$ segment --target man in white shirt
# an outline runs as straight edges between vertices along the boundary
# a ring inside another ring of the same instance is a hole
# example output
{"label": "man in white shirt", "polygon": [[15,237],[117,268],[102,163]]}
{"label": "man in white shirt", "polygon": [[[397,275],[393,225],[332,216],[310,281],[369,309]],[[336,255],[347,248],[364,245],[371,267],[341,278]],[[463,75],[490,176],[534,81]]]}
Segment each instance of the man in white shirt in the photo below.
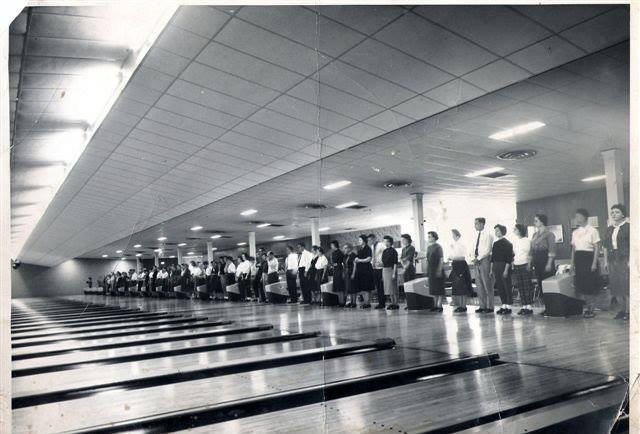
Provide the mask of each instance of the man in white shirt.
{"label": "man in white shirt", "polygon": [[311,287],[310,283],[308,279],[308,272],[313,258],[313,254],[306,249],[304,243],[298,243],[297,248],[299,256],[298,261],[298,274],[300,281],[300,287],[302,294],[302,300],[301,304],[310,304],[311,298]]}
{"label": "man in white shirt", "polygon": [[238,281],[238,285],[240,292],[240,297],[243,302],[247,299],[248,289],[250,289],[251,263],[247,255],[243,255],[240,259],[240,262],[236,269],[236,276]]}
{"label": "man in white shirt", "polygon": [[491,254],[493,243],[493,237],[485,229],[485,225],[486,221],[484,217],[477,217],[474,222],[476,232],[475,246],[473,254],[473,260],[476,270],[476,286],[479,302],[479,307],[475,313],[494,313],[494,283],[491,277]]}
{"label": "man in white shirt", "polygon": [[385,248],[384,243],[377,241],[376,235],[372,233],[368,235],[368,243],[372,250],[372,262],[374,281],[374,287],[377,293],[377,297],[378,303],[375,309],[385,309],[386,305],[384,289],[383,287],[382,272],[383,267],[382,260],[382,254]]}
{"label": "man in white shirt", "polygon": [[298,272],[298,255],[295,251],[293,246],[289,245],[287,247],[287,256],[285,260],[285,264],[287,287],[290,297],[289,303],[296,303],[298,300],[297,287],[296,280],[296,276]]}

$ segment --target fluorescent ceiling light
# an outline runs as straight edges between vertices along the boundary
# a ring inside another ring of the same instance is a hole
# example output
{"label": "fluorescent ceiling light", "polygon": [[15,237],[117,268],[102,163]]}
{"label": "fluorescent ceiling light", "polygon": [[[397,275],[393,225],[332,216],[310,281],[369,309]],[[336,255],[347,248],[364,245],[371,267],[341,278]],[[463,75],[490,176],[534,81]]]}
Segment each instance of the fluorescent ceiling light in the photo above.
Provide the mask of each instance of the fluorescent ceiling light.
{"label": "fluorescent ceiling light", "polygon": [[342,208],[346,208],[351,206],[358,205],[358,202],[352,201],[351,202],[347,202],[336,206],[335,208],[342,209]]}
{"label": "fluorescent ceiling light", "polygon": [[606,175],[598,175],[590,177],[589,177],[582,179],[582,182],[590,182],[602,180],[606,179]]}
{"label": "fluorescent ceiling light", "polygon": [[120,250],[116,250],[116,253],[120,254],[121,253],[124,251]]}
{"label": "fluorescent ceiling light", "polygon": [[209,238],[213,239],[216,239],[221,238],[221,235],[219,234],[214,234],[216,235],[213,235]]}
{"label": "fluorescent ceiling light", "polygon": [[154,252],[159,253],[163,252],[162,251],[162,249],[155,249]]}
{"label": "fluorescent ceiling light", "polygon": [[121,260],[126,260],[126,258],[124,257],[122,257]]}
{"label": "fluorescent ceiling light", "polygon": [[194,252],[188,252],[187,255],[194,255]]}
{"label": "fluorescent ceiling light", "polygon": [[279,236],[274,236],[273,239],[278,240],[283,239],[286,237],[283,235],[277,235]]}
{"label": "fluorescent ceiling light", "polygon": [[332,190],[340,188],[345,186],[351,184],[351,181],[346,180],[342,180],[342,181],[335,182],[324,186],[323,188],[326,190]]}
{"label": "fluorescent ceiling light", "polygon": [[188,245],[185,243],[180,243],[176,246],[181,247]]}
{"label": "fluorescent ceiling light", "polygon": [[485,169],[469,173],[468,173],[464,176],[469,177],[476,177],[486,175],[500,171],[504,170],[504,168],[500,167],[492,167]]}
{"label": "fluorescent ceiling light", "polygon": [[524,124],[495,133],[489,136],[490,139],[499,140],[503,140],[511,138],[517,135],[524,134],[544,126],[547,124],[537,121]]}
{"label": "fluorescent ceiling light", "polygon": [[137,244],[132,247],[137,248],[143,247],[139,244]]}
{"label": "fluorescent ceiling light", "polygon": [[194,226],[189,229],[192,231],[198,231],[203,229],[203,227],[198,225],[196,226]]}
{"label": "fluorescent ceiling light", "polygon": [[170,258],[175,258],[175,255],[171,255]]}
{"label": "fluorescent ceiling light", "polygon": [[236,244],[239,246],[243,246],[247,244],[246,242],[240,242]]}
{"label": "fluorescent ceiling light", "polygon": [[103,254],[102,257],[105,258],[109,256],[107,254]]}
{"label": "fluorescent ceiling light", "polygon": [[240,213],[243,216],[248,216],[257,213],[258,211],[254,209],[248,209],[250,210],[246,210]]}
{"label": "fluorescent ceiling light", "polygon": [[163,241],[167,240],[167,237],[163,237],[165,236],[157,238],[158,241]]}
{"label": "fluorescent ceiling light", "polygon": [[143,254],[139,253],[134,256],[138,257],[141,257],[142,255]]}
{"label": "fluorescent ceiling light", "polygon": [[213,247],[212,250],[213,251],[215,251],[219,249],[217,247]]}
{"label": "fluorescent ceiling light", "polygon": [[326,231],[330,229],[330,227],[323,227],[318,229],[320,231]]}
{"label": "fluorescent ceiling light", "polygon": [[271,223],[262,223],[255,226],[258,228],[262,228],[266,227],[271,226]]}

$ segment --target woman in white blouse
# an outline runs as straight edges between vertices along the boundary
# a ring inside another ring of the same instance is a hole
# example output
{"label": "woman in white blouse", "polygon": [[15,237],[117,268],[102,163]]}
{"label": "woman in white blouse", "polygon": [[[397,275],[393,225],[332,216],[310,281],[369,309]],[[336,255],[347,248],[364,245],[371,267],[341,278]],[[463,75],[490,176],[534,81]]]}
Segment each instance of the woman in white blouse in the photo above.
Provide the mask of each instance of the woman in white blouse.
{"label": "woman in white blouse", "polygon": [[574,272],[574,279],[576,292],[582,295],[585,300],[585,309],[583,317],[592,319],[595,315],[594,310],[594,304],[597,293],[599,289],[597,269],[598,254],[600,249],[600,239],[598,231],[593,227],[588,224],[589,213],[587,209],[576,209],[575,220],[578,226],[572,233],[572,269]]}
{"label": "woman in white blouse", "polygon": [[514,228],[515,239],[513,242],[514,258],[513,263],[513,281],[519,290],[522,307],[517,315],[529,315],[533,314],[532,306],[533,302],[534,288],[532,282],[531,268],[532,260],[532,248],[531,241],[527,236],[527,230],[525,226],[521,224],[516,224]]}
{"label": "woman in white blouse", "polygon": [[471,281],[471,277],[468,265],[466,260],[467,252],[465,245],[460,241],[461,235],[457,229],[452,229],[453,242],[449,247],[448,252],[448,256],[452,263],[452,269],[450,275],[450,279],[452,283],[452,292],[454,304],[457,306],[453,313],[462,313],[467,312],[466,301],[466,297],[471,295],[473,292]]}
{"label": "woman in white blouse", "polygon": [[277,283],[279,279],[278,274],[279,263],[273,252],[269,251],[267,255],[267,284]]}
{"label": "woman in white blouse", "polygon": [[322,247],[318,247],[317,252],[317,260],[315,264],[316,272],[316,277],[315,275],[316,283],[315,287],[318,289],[318,292],[314,292],[314,297],[317,297],[316,303],[321,303],[321,294],[320,287],[321,289],[321,284],[327,282],[327,269],[329,264],[328,260],[324,254],[324,251]]}

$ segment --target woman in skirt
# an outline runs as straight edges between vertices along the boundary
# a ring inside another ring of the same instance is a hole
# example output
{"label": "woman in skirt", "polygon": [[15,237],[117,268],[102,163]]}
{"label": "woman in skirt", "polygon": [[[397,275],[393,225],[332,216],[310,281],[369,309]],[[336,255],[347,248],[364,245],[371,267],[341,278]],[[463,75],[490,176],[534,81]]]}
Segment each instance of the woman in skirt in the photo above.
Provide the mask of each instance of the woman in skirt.
{"label": "woman in skirt", "polygon": [[460,233],[456,228],[451,230],[453,241],[449,248],[449,257],[452,267],[450,275],[450,279],[452,283],[452,289],[453,303],[457,306],[453,313],[463,313],[467,312],[466,301],[466,296],[472,296],[473,292],[472,285],[471,276],[468,264],[466,260],[467,254],[466,246],[460,241],[461,237]]}
{"label": "woman in skirt", "polygon": [[356,301],[358,289],[353,279],[353,275],[355,268],[355,260],[357,256],[351,244],[348,243],[343,246],[344,260],[344,272],[345,288],[347,296],[347,302],[344,307],[353,308],[357,307]]}
{"label": "woman in skirt", "polygon": [[355,261],[354,259],[355,265],[353,273],[353,277],[358,293],[362,293],[363,300],[362,309],[366,309],[371,307],[370,302],[370,293],[374,288],[374,282],[372,262],[372,252],[371,247],[368,246],[368,237],[362,233],[358,238],[359,249]]}
{"label": "woman in skirt", "polygon": [[518,289],[522,307],[517,315],[529,315],[533,314],[532,306],[533,302],[534,290],[531,273],[532,253],[531,242],[527,236],[527,230],[525,226],[521,224],[516,224],[513,231],[515,236],[513,243],[514,258],[513,261],[513,282]]}
{"label": "woman in skirt", "polygon": [[345,254],[340,248],[338,241],[334,240],[330,242],[331,250],[330,256],[331,260],[331,264],[333,280],[333,293],[340,293],[344,294],[345,290],[344,265]]}
{"label": "woman in skirt", "polygon": [[401,243],[402,249],[400,258],[400,262],[403,267],[403,277],[404,283],[415,279],[416,274],[415,263],[415,259],[417,255],[415,248],[412,244],[412,240],[410,234],[401,234]]}
{"label": "woman in skirt", "polygon": [[435,296],[435,301],[434,306],[429,311],[436,312],[443,312],[442,303],[445,295],[444,284],[444,272],[443,251],[441,245],[436,241],[440,238],[437,233],[433,231],[429,231],[427,235],[428,244],[427,251],[427,272],[429,284],[429,291],[432,296]]}
{"label": "woman in skirt", "polygon": [[629,320],[629,308],[630,284],[629,275],[630,271],[629,266],[630,244],[630,225],[626,217],[626,208],[620,204],[616,204],[611,207],[611,217],[613,224],[607,228],[607,233],[604,242],[604,263],[609,272],[609,286],[611,293],[621,305],[621,309],[616,316],[615,319]]}
{"label": "woman in skirt", "polygon": [[383,288],[385,296],[389,296],[391,303],[387,308],[389,310],[395,310],[399,309],[398,300],[399,294],[397,279],[398,254],[393,245],[393,238],[387,235],[383,237],[384,248],[381,259],[383,268],[382,269]]}
{"label": "woman in skirt", "polygon": [[594,304],[597,293],[599,289],[597,267],[598,254],[600,246],[600,239],[598,231],[593,227],[588,224],[589,212],[585,209],[579,208],[575,214],[575,221],[578,226],[574,231],[572,235],[572,268],[574,272],[574,281],[576,292],[582,295],[585,300],[585,310],[582,317],[589,318],[595,317],[594,308]]}
{"label": "woman in skirt", "polygon": [[319,256],[319,247],[313,244],[312,249],[312,253],[313,257],[310,262],[310,265],[306,273],[306,279],[310,289],[311,295],[311,299],[310,304],[317,304],[320,302],[318,300],[320,288],[317,284],[316,277],[317,273],[316,264],[318,260]]}
{"label": "woman in skirt", "polygon": [[327,271],[329,263],[324,253],[324,249],[322,247],[318,247],[318,253],[317,260],[315,264],[316,270],[316,282],[315,286],[318,290],[317,295],[319,304],[322,300],[321,295],[321,285],[328,281],[327,275]]}

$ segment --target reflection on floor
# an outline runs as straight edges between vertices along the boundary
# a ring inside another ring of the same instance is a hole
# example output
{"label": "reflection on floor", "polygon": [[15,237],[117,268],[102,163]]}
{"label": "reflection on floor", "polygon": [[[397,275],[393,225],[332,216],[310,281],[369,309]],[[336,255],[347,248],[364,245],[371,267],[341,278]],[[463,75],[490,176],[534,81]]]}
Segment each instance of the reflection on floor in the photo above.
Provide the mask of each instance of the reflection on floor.
{"label": "reflection on floor", "polygon": [[22,299],[13,301],[12,334],[14,432],[121,432],[137,430],[148,432],[363,432],[517,432],[552,429],[556,432],[609,432],[626,395],[628,368],[628,324],[612,320],[606,312],[592,320],[467,314],[455,316],[447,305],[443,314],[415,311],[368,311],[326,307],[245,303],[217,303],[193,300],[84,296],[61,299]]}

